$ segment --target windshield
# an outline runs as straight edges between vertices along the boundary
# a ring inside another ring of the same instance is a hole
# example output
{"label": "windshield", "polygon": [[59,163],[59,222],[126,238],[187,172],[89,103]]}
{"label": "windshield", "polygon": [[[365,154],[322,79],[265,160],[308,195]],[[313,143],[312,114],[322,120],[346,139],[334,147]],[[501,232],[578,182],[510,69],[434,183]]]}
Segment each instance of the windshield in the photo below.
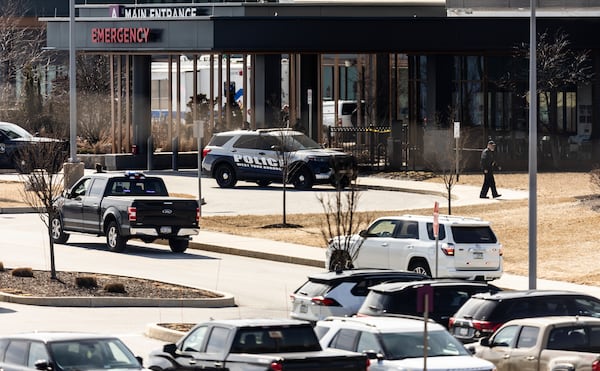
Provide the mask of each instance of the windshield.
{"label": "windshield", "polygon": [[75,340],[50,343],[49,347],[55,363],[63,370],[74,370],[107,369],[122,368],[141,369],[139,362],[127,347],[119,339],[86,339],[84,340]]}
{"label": "windshield", "polygon": [[[423,358],[424,342],[423,332],[417,332],[413,333],[407,332],[400,333],[385,333],[381,334],[381,339],[387,360],[394,360],[408,358]],[[445,330],[429,331],[428,342],[428,350],[427,357],[446,356],[463,356],[471,354],[466,350],[462,344]]]}
{"label": "windshield", "polygon": [[321,149],[320,145],[312,139],[307,136],[303,134],[295,134],[289,135],[285,134],[280,136],[276,136],[280,142],[281,142],[285,152],[291,152],[300,150],[313,149]]}
{"label": "windshield", "polygon": [[11,139],[26,138],[32,138],[33,136],[28,132],[24,129],[16,125],[2,125],[4,126],[0,126],[0,132],[1,132],[6,136]]}

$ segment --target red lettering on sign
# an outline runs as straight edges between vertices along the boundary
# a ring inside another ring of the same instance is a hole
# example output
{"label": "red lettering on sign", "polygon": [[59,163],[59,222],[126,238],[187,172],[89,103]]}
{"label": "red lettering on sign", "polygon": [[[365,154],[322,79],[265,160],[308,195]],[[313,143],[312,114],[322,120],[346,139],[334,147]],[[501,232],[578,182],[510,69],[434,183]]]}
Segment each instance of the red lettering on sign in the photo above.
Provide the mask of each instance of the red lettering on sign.
{"label": "red lettering on sign", "polygon": [[91,39],[93,43],[148,43],[149,41],[150,28],[91,28]]}

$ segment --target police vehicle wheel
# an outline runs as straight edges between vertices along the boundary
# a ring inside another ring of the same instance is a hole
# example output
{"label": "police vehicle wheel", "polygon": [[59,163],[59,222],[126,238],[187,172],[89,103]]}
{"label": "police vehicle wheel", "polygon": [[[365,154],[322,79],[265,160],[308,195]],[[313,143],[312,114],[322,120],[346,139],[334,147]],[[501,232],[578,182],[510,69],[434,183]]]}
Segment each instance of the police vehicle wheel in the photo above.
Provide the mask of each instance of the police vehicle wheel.
{"label": "police vehicle wheel", "polygon": [[27,174],[31,173],[30,165],[23,159],[14,158],[13,161],[14,166],[15,170],[21,174]]}
{"label": "police vehicle wheel", "polygon": [[62,222],[59,216],[54,216],[51,222],[51,233],[52,239],[54,243],[63,244],[67,242],[69,238],[69,234],[64,232]]}
{"label": "police vehicle wheel", "polygon": [[226,164],[221,164],[223,165],[219,165],[215,171],[215,178],[218,184],[222,188],[233,188],[237,182],[236,174],[234,170],[231,166]]}
{"label": "police vehicle wheel", "polygon": [[185,251],[188,248],[189,244],[189,240],[185,239],[170,239],[169,241],[169,245],[172,252],[177,253],[181,253]]}
{"label": "police vehicle wheel", "polygon": [[257,183],[259,187],[265,187],[269,186],[272,182],[268,180],[258,180]]}
{"label": "police vehicle wheel", "polygon": [[108,226],[106,231],[106,235],[107,245],[110,251],[115,252],[121,252],[125,249],[127,240],[121,236],[120,229],[115,221],[111,221]]}
{"label": "police vehicle wheel", "polygon": [[296,189],[303,190],[310,190],[313,185],[312,175],[309,169],[305,167],[301,167],[296,173],[293,178],[293,184]]}

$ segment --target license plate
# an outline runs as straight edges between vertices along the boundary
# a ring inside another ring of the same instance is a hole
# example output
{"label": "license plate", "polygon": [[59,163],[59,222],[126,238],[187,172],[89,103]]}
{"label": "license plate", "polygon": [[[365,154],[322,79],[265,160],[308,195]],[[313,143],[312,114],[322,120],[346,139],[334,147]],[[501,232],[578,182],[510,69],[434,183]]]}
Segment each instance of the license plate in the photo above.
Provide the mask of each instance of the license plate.
{"label": "license plate", "polygon": [[301,305],[300,306],[300,313],[306,313],[308,312],[308,308],[307,305],[303,304]]}
{"label": "license plate", "polygon": [[475,251],[477,252],[473,252],[473,258],[476,259],[483,259],[483,252],[479,252]]}
{"label": "license plate", "polygon": [[459,327],[461,328],[458,328],[458,334],[464,336],[468,335],[468,328],[463,327]]}
{"label": "license plate", "polygon": [[168,234],[172,232],[172,228],[169,226],[164,226],[160,227],[160,233],[163,234]]}

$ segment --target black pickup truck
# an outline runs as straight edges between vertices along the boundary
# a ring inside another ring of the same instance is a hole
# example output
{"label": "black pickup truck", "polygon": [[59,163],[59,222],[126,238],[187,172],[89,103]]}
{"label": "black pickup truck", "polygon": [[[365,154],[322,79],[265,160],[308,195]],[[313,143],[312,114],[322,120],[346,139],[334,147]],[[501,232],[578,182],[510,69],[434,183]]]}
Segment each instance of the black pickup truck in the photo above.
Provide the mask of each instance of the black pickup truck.
{"label": "black pickup truck", "polygon": [[370,362],[366,355],[337,349],[322,349],[315,333],[309,322],[284,319],[235,319],[233,320],[215,320],[199,324],[191,330],[176,344],[165,344],[162,349],[150,353],[146,367],[153,371],[203,371],[207,370],[252,371],[289,371],[293,370],[314,371],[334,371],[339,370],[350,371],[367,370]]}
{"label": "black pickup truck", "polygon": [[191,236],[199,233],[199,205],[196,199],[169,197],[165,184],[161,178],[146,176],[140,172],[113,173],[101,172],[84,176],[54,201],[58,211],[51,221],[52,236],[54,243],[66,243],[69,237],[69,232],[85,233],[105,236],[109,250],[119,252],[124,251],[128,239],[138,238],[147,243],[160,239],[168,239],[171,250],[178,253],[186,251]]}

